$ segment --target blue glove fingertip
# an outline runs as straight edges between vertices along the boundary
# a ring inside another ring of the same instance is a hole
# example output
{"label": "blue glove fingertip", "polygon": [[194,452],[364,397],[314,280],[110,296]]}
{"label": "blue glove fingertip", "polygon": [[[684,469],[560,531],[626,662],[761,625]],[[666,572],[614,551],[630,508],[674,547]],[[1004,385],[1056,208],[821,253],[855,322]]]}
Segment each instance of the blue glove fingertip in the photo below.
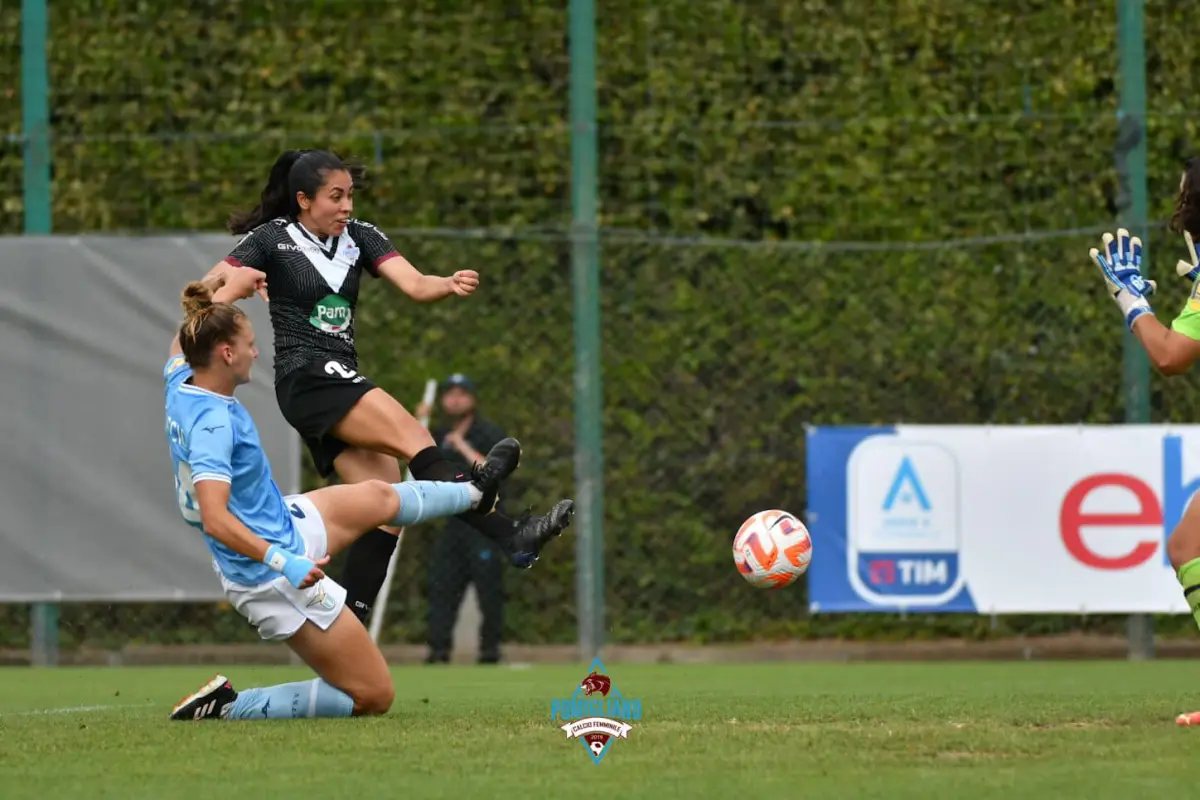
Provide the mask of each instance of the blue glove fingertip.
{"label": "blue glove fingertip", "polygon": [[1090,252],[1095,262],[1101,271],[1112,292],[1118,292],[1123,286],[1123,284],[1115,272],[1113,267],[1110,261],[1106,259],[1104,253],[1093,248]]}

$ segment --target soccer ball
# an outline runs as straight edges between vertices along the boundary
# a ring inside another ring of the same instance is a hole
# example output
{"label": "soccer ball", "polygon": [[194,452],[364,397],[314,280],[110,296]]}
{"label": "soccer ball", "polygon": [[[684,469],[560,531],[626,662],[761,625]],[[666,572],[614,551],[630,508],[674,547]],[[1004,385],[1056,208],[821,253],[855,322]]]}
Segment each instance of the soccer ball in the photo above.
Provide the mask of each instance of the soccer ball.
{"label": "soccer ball", "polygon": [[780,588],[790,585],[807,571],[812,555],[812,541],[807,527],[789,512],[773,509],[758,512],[747,519],[736,533],[732,549],[734,561],[738,570],[749,583],[758,588]]}

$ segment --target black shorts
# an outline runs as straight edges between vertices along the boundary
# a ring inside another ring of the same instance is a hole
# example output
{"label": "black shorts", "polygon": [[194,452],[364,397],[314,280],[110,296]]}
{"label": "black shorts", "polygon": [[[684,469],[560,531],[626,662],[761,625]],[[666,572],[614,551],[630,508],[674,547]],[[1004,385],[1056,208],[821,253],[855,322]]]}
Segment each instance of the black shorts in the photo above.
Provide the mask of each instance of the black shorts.
{"label": "black shorts", "polygon": [[300,434],[310,452],[317,470],[323,479],[334,473],[334,459],[350,445],[329,434],[329,430],[343,418],[363,395],[375,388],[375,384],[355,370],[334,360],[322,360],[312,362],[289,372],[275,386],[278,405],[287,422]]}

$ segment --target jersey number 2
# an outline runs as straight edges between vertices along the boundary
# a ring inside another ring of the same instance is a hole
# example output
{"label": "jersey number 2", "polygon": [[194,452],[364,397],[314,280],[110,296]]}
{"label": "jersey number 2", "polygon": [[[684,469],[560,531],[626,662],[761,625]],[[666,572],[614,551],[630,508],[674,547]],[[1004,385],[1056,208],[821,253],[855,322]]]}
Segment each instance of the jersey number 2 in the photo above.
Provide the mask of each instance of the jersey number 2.
{"label": "jersey number 2", "polygon": [[326,363],[324,368],[326,373],[332,375],[336,374],[342,378],[348,380],[352,379],[356,376],[357,372],[349,369],[339,362],[330,360]]}
{"label": "jersey number 2", "polygon": [[194,487],[192,472],[189,465],[180,461],[176,477],[177,500],[180,512],[185,520],[190,523],[201,524],[202,522]]}

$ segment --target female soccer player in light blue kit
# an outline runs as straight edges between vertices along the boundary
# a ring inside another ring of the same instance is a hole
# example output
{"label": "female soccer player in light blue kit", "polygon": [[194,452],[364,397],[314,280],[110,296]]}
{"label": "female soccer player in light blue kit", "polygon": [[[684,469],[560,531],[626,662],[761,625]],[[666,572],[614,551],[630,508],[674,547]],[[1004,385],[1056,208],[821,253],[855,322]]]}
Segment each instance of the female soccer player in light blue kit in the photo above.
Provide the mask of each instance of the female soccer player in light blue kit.
{"label": "female soccer player in light blue kit", "polygon": [[384,658],[357,617],[345,607],[346,590],[321,571],[330,557],[360,536],[383,525],[402,526],[476,509],[487,513],[494,508],[500,484],[518,465],[521,447],[511,438],[496,445],[468,482],[415,481],[393,484],[377,480],[329,487],[285,498],[276,484],[251,416],[233,396],[236,387],[248,382],[257,351],[250,321],[233,303],[264,288],[265,275],[257,270],[228,268],[186,287],[182,302],[186,315],[165,365],[166,425],[180,513],[187,523],[202,531],[227,599],[267,640],[285,641],[319,675],[317,679],[237,692],[221,674],[173,708],[172,720],[222,719],[243,720],[383,714],[390,708],[395,692]]}

